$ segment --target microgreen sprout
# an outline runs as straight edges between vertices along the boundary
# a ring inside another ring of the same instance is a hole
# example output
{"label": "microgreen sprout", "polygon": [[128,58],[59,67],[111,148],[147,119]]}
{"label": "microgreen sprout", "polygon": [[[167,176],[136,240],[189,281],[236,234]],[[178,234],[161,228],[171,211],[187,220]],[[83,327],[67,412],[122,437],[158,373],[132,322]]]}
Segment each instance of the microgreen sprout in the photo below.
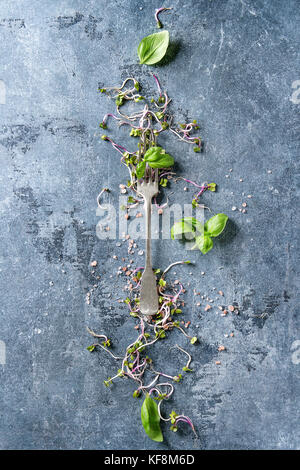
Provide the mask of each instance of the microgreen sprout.
{"label": "microgreen sprout", "polygon": [[159,15],[165,11],[170,10],[172,10],[172,7],[166,8],[167,7],[162,7],[160,8],[155,10],[155,17],[156,23],[158,28],[162,28],[163,26],[159,18]]}

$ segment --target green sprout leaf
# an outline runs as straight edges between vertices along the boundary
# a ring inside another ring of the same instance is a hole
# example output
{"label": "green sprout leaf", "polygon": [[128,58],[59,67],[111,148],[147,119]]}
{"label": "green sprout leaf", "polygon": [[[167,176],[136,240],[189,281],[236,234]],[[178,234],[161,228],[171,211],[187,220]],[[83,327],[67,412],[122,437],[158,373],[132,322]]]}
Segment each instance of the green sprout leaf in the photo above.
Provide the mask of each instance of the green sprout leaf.
{"label": "green sprout leaf", "polygon": [[117,106],[122,106],[124,103],[124,96],[123,94],[119,94],[116,99],[115,102]]}
{"label": "green sprout leaf", "polygon": [[141,418],[142,424],[147,435],[154,441],[159,442],[163,442],[163,437],[160,426],[160,416],[159,416],[157,403],[147,394],[145,399],[142,405],[141,412]]}
{"label": "green sprout leaf", "polygon": [[180,381],[182,378],[182,374],[178,374],[178,375],[173,377],[173,380],[176,382],[180,382]]}
{"label": "green sprout leaf", "polygon": [[176,420],[176,419],[178,416],[178,414],[173,410],[169,415],[171,419],[171,423],[174,424],[175,424]]}
{"label": "green sprout leaf", "polygon": [[90,345],[92,346],[88,346],[87,349],[88,351],[93,352],[95,349],[95,345]]}
{"label": "green sprout leaf", "polygon": [[191,344],[195,344],[198,340],[198,338],[196,337],[192,337],[190,341]]}
{"label": "green sprout leaf", "polygon": [[214,192],[216,191],[216,183],[209,183],[208,186],[208,190]]}
{"label": "green sprout leaf", "polygon": [[166,334],[164,330],[162,329],[157,332],[156,333],[156,337],[162,339],[166,337]]}
{"label": "green sprout leaf", "polygon": [[206,222],[204,227],[205,231],[208,235],[212,237],[216,237],[220,235],[223,231],[226,225],[228,218],[228,216],[224,214],[220,213],[218,214],[217,214],[211,218]]}
{"label": "green sprout leaf", "polygon": [[140,60],[140,64],[152,65],[157,63],[163,58],[166,53],[169,43],[169,32],[165,30],[145,37],[142,39],[138,47],[138,55]]}
{"label": "green sprout leaf", "polygon": [[132,311],[130,312],[130,316],[134,317],[138,317],[138,314],[136,312]]}

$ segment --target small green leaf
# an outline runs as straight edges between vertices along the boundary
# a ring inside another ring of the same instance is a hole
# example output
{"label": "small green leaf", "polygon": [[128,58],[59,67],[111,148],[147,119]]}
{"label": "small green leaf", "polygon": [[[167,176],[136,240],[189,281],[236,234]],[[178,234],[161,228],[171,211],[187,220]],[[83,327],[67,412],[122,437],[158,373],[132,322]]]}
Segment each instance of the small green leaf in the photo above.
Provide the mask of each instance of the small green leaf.
{"label": "small green leaf", "polygon": [[169,41],[169,31],[162,31],[157,33],[156,33],[143,38],[140,43],[138,47],[138,55],[140,60],[140,64],[152,65],[158,62],[163,58],[166,53],[168,47]]}
{"label": "small green leaf", "polygon": [[205,224],[204,229],[207,234],[208,235],[212,237],[216,237],[221,234],[225,227],[228,219],[228,216],[224,214],[220,213],[214,216],[208,220]]}
{"label": "small green leaf", "polygon": [[191,344],[195,344],[198,340],[198,338],[196,337],[192,337],[190,341]]}
{"label": "small green leaf", "polygon": [[93,352],[95,349],[95,345],[90,345],[92,346],[88,346],[87,349],[88,351]]}
{"label": "small green leaf", "polygon": [[204,254],[205,254],[213,248],[213,242],[211,238],[206,234],[198,236],[195,240],[196,242],[195,248],[196,247]]}
{"label": "small green leaf", "polygon": [[178,375],[173,377],[173,380],[176,382],[180,382],[180,381],[182,378],[182,374],[178,374]]}
{"label": "small green leaf", "polygon": [[112,382],[111,383],[111,379],[109,376],[108,380],[104,381],[104,385],[107,387],[109,387],[110,386]]}
{"label": "small green leaf", "polygon": [[208,186],[208,190],[214,192],[216,191],[216,183],[209,183]]}
{"label": "small green leaf", "polygon": [[141,418],[142,424],[147,435],[153,440],[157,442],[163,442],[163,437],[160,426],[160,417],[158,411],[158,407],[155,401],[151,399],[151,397],[147,394],[142,406],[141,411]]}
{"label": "small green leaf", "polygon": [[130,314],[130,316],[134,317],[138,317],[138,314],[135,312],[131,311]]}
{"label": "small green leaf", "polygon": [[146,166],[146,162],[144,161],[142,161],[138,163],[136,169],[136,175],[138,179],[143,178],[145,172]]}
{"label": "small green leaf", "polygon": [[157,332],[156,333],[156,337],[162,339],[164,339],[166,336],[166,334],[164,330],[162,329],[161,329]]}
{"label": "small green leaf", "polygon": [[167,286],[166,285],[166,282],[162,277],[159,281],[159,285],[163,287]]}
{"label": "small green leaf", "polygon": [[168,182],[167,178],[163,178],[160,180],[160,184],[162,187],[166,187]]}
{"label": "small green leaf", "polygon": [[178,415],[173,409],[172,411],[169,415],[171,419],[171,423],[174,424],[176,421],[176,417],[177,419]]}
{"label": "small green leaf", "polygon": [[124,96],[123,94],[119,94],[116,99],[115,102],[117,106],[122,106],[124,103]]}

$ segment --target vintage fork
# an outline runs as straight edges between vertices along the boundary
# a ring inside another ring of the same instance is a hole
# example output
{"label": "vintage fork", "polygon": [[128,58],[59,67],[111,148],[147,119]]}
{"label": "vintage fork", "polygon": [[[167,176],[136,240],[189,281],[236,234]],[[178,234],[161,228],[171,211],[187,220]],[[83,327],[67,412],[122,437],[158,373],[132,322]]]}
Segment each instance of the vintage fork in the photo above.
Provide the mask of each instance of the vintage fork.
{"label": "vintage fork", "polygon": [[146,171],[147,180],[146,177],[141,182],[137,181],[137,191],[144,199],[144,203],[146,231],[145,235],[146,241],[146,245],[145,268],[141,280],[140,303],[140,309],[143,314],[149,316],[157,313],[159,307],[155,273],[153,273],[151,257],[151,206],[152,198],[159,192],[158,187],[158,169],[155,169],[154,176],[154,181],[152,178],[152,171],[149,167]]}

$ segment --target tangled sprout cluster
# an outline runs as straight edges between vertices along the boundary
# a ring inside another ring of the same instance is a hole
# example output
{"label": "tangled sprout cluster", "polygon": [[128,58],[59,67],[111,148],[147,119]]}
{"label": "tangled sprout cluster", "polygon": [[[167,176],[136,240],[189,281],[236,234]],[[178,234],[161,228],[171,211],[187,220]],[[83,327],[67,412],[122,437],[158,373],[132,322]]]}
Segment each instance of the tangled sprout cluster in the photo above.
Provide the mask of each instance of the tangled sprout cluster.
{"label": "tangled sprout cluster", "polygon": [[[124,356],[116,356],[109,349],[112,341],[104,334],[97,334],[88,328],[89,333],[94,337],[102,340],[102,343],[96,342],[87,348],[93,352],[98,346],[109,353],[111,357],[120,363],[120,367],[114,375],[103,382],[108,388],[116,379],[125,377],[134,381],[137,387],[132,396],[137,398],[142,394],[153,397],[157,401],[159,417],[162,421],[171,422],[171,428],[175,433],[179,422],[185,422],[195,431],[193,424],[190,418],[182,414],[178,414],[173,410],[167,419],[161,415],[161,403],[170,398],[174,391],[173,383],[183,381],[183,372],[192,372],[190,365],[192,360],[191,355],[184,349],[178,345],[174,346],[188,358],[180,373],[174,376],[155,370],[154,362],[148,354],[149,347],[166,336],[172,330],[177,329],[194,345],[197,341],[197,337],[188,335],[186,331],[180,326],[180,322],[173,318],[182,313],[180,296],[184,289],[181,283],[169,288],[165,280],[165,276],[172,267],[179,264],[189,264],[189,261],[179,261],[170,265],[161,275],[157,283],[159,295],[159,310],[154,316],[148,317],[143,316],[139,308],[139,298],[133,294],[131,299],[127,297],[124,302],[128,305],[131,316],[139,320],[138,328],[139,334],[135,341],[127,346]],[[135,284],[133,291],[138,289],[143,268],[141,267],[132,272],[132,280]],[[148,371],[153,375],[153,379],[146,383],[144,374]],[[160,274],[160,270],[156,270],[156,274]]]}
{"label": "tangled sprout cluster", "polygon": [[[133,101],[137,103],[146,99],[140,93],[140,84],[135,78],[129,77],[118,87],[100,88],[99,91],[106,94],[115,100],[116,108],[116,114],[109,113],[104,116],[100,126],[103,129],[107,129],[107,123],[109,118],[113,119],[121,126],[125,125],[130,127],[130,136],[140,138],[136,151],[132,152],[115,142],[108,135],[102,135],[102,139],[111,143],[114,149],[118,151],[122,156],[120,161],[128,168],[130,175],[130,181],[129,186],[134,188],[136,176],[136,168],[148,149],[157,145],[157,139],[162,132],[169,131],[176,135],[180,140],[193,145],[195,152],[200,152],[202,144],[201,138],[191,135],[200,128],[195,120],[186,124],[181,124],[178,126],[173,126],[173,117],[168,111],[168,106],[171,101],[166,91],[162,90],[160,83],[156,75],[153,75],[157,86],[158,94],[158,99],[151,98],[150,102],[152,109],[146,101],[143,109],[127,116],[120,108],[127,102]],[[164,176],[161,171],[160,180]],[[161,169],[165,169],[162,165]]]}

